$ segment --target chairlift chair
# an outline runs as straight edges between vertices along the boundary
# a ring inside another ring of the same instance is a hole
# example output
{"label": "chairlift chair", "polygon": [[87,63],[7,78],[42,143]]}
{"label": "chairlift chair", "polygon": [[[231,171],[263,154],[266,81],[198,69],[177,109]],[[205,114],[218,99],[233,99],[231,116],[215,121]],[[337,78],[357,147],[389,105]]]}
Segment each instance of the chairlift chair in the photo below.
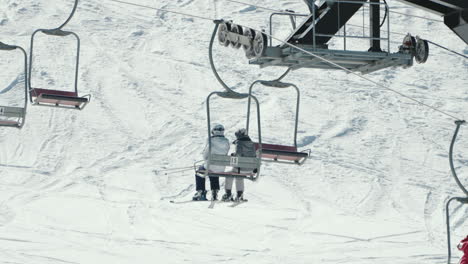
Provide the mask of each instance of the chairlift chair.
{"label": "chairlift chair", "polygon": [[25,84],[24,88],[25,94],[24,101],[24,105],[20,107],[14,106],[0,105],[0,126],[5,127],[13,127],[21,129],[25,122],[26,111],[27,105],[27,83],[26,79],[27,73],[27,57],[26,53],[24,49],[18,46],[4,44],[4,43],[0,42],[0,50],[6,51],[10,51],[19,49],[23,53],[24,59],[24,72]]}
{"label": "chairlift chair", "polygon": [[[233,92],[212,92],[207,98],[206,104],[207,104],[208,140],[209,153],[206,170],[197,172],[209,177],[241,178],[253,181],[258,180],[260,173],[262,148],[261,137],[260,112],[258,101],[254,96],[247,94],[241,94]],[[257,157],[243,157],[215,154],[211,154],[211,136],[210,99],[213,95],[228,99],[242,99],[249,98],[253,98],[257,105],[258,131],[258,140]],[[226,172],[214,172],[210,170],[210,165],[225,166],[229,166],[231,167],[251,170],[253,171],[248,173]]]}
{"label": "chairlift chair", "polygon": [[[302,165],[307,159],[310,155],[311,150],[298,151],[297,144],[297,140],[298,120],[299,116],[300,96],[300,92],[297,86],[291,83],[285,83],[277,80],[271,81],[258,80],[251,84],[249,91],[249,95],[252,96],[252,91],[253,87],[257,84],[261,84],[269,87],[282,89],[291,87],[295,89],[297,94],[296,105],[295,125],[294,132],[294,141],[292,146],[275,144],[261,144],[262,149],[261,156],[263,161],[289,164],[293,164]],[[248,131],[250,120],[250,96],[249,98],[247,120],[247,129]],[[257,148],[260,144],[257,143]]]}
{"label": "chairlift chair", "polygon": [[448,255],[447,264],[451,264],[451,237],[450,216],[450,205],[452,201],[458,201],[462,205],[468,205],[468,187],[464,186],[462,182],[458,176],[454,164],[453,157],[453,153],[454,147],[458,134],[459,130],[462,125],[466,124],[466,121],[462,120],[455,121],[456,127],[450,146],[449,151],[449,162],[451,170],[452,175],[459,188],[461,189],[465,196],[466,197],[452,197],[447,201],[446,206],[446,219],[447,235]]}
{"label": "chairlift chair", "polygon": [[[81,110],[90,102],[91,96],[92,95],[78,96],[78,72],[79,66],[80,44],[80,38],[76,33],[68,31],[64,31],[59,28],[57,29],[38,29],[32,34],[31,41],[30,55],[29,74],[29,86],[30,100],[33,105],[49,106]],[[38,32],[53,36],[61,37],[65,37],[70,35],[74,36],[77,42],[76,64],[75,72],[74,91],[68,91],[52,89],[37,88],[32,86],[31,82],[31,78],[33,66],[33,56],[34,38]]]}

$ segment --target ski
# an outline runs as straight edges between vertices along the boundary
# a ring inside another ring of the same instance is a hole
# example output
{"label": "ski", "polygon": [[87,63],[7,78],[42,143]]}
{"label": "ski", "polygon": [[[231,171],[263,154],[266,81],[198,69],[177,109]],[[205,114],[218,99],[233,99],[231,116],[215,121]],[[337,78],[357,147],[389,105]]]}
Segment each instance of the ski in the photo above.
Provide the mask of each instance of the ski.
{"label": "ski", "polygon": [[170,203],[177,204],[182,204],[194,202],[205,202],[210,200],[188,200],[180,201],[170,200]]}
{"label": "ski", "polygon": [[248,202],[248,200],[246,199],[245,199],[238,201],[234,201],[233,204],[229,205],[229,207],[236,207],[241,204],[244,203]]}
{"label": "ski", "polygon": [[216,203],[220,201],[216,200],[211,200],[211,202],[208,208],[211,209],[213,209]]}

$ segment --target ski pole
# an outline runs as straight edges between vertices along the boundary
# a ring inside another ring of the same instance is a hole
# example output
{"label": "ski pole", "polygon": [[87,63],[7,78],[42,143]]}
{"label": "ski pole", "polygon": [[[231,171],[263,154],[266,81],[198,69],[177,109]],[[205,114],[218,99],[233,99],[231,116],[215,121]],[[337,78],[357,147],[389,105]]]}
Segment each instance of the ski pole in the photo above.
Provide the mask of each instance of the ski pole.
{"label": "ski pole", "polygon": [[189,168],[188,168],[175,171],[170,171],[163,174],[165,175],[177,173],[184,172],[190,170],[194,169],[193,168],[193,167]]}
{"label": "ski pole", "polygon": [[172,172],[176,172],[190,170],[194,168],[193,165],[191,166],[181,167],[175,168],[161,169],[157,170],[153,170],[153,171],[155,174],[159,174],[161,172],[166,172],[166,174]]}

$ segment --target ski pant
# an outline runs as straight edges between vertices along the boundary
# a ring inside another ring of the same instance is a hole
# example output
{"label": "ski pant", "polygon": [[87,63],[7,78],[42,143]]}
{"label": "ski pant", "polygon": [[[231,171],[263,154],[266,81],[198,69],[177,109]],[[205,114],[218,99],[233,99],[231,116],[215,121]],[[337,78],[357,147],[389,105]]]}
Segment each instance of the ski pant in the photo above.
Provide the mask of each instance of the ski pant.
{"label": "ski pant", "polygon": [[[195,175],[196,189],[197,191],[202,190],[200,191],[205,191],[205,178],[197,175]],[[219,179],[219,177],[209,177],[210,179],[210,186],[211,190],[220,190]]]}
{"label": "ski pant", "polygon": [[[244,187],[244,179],[242,178],[237,178],[227,177],[225,180],[225,189],[228,190],[232,190],[234,179],[236,183],[236,189],[237,191],[241,191],[243,192],[245,188]],[[238,168],[234,168],[233,171],[236,172],[240,173],[243,172],[242,170]]]}
{"label": "ski pant", "polygon": [[[237,178],[235,179],[236,183],[236,190],[239,191],[244,191],[244,179],[242,178]],[[228,190],[232,190],[234,179],[234,178],[229,177],[225,179],[225,189]]]}

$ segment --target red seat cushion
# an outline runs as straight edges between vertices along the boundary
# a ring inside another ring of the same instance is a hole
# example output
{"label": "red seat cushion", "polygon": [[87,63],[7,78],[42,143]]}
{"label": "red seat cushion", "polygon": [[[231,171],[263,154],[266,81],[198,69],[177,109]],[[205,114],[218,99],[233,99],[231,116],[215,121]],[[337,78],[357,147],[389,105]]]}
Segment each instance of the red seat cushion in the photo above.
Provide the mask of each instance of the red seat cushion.
{"label": "red seat cushion", "polygon": [[4,120],[0,120],[0,125],[17,125],[20,124],[16,121]]}
{"label": "red seat cushion", "polygon": [[[271,150],[282,151],[293,152],[297,152],[297,148],[293,146],[289,146],[270,144],[266,144],[262,143],[262,150]],[[258,150],[259,146],[259,144],[257,143],[255,143],[255,149]]]}
{"label": "red seat cushion", "polygon": [[45,89],[33,88],[35,89],[31,89],[30,92],[31,96],[36,97],[37,97],[41,94],[47,94],[63,96],[74,97],[78,97],[78,95],[76,92],[66,91],[62,91]]}

